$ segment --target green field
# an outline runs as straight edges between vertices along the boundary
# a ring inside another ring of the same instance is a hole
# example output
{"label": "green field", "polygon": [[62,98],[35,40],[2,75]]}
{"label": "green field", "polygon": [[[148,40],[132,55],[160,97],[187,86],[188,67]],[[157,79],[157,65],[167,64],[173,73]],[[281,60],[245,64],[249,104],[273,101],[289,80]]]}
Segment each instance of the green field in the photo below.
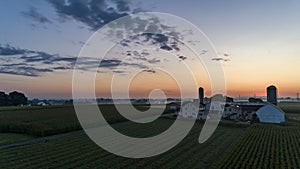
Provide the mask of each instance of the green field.
{"label": "green field", "polygon": [[8,144],[17,142],[21,142],[22,141],[34,139],[36,137],[29,135],[25,134],[9,133],[0,133],[0,145]]}
{"label": "green field", "polygon": [[9,132],[14,133],[20,133],[33,135],[38,136],[45,136],[75,130],[81,129],[76,116],[73,106],[66,106],[62,107],[44,107],[36,108],[38,107],[28,108],[30,107],[25,108],[9,110],[2,110],[0,113],[0,131],[7,133]]}
{"label": "green field", "polygon": [[300,126],[285,126],[270,124],[253,124],[249,129],[246,134],[241,137],[230,153],[228,153],[221,163],[220,168],[282,168],[300,168]]}
{"label": "green field", "polygon": [[293,121],[300,122],[300,102],[280,102],[278,105],[282,110],[286,112],[286,116],[285,114],[287,120],[289,121]]}
{"label": "green field", "polygon": [[278,106],[284,111],[287,113],[299,113],[300,115],[300,102],[279,102]]}
{"label": "green field", "polygon": [[[73,106],[49,106],[45,107],[4,107],[0,108],[0,133],[16,133],[27,134],[37,136],[47,136],[82,129],[79,123]],[[100,105],[99,107],[103,115],[109,124],[119,122],[126,121],[127,119],[120,115],[116,109],[113,105]],[[148,109],[148,107],[144,105],[137,105],[136,108],[143,111]],[[84,105],[88,108],[90,105]]]}
{"label": "green field", "polygon": [[[107,152],[103,150],[96,145],[83,133],[73,134],[50,140],[32,144],[3,149],[0,152],[0,168],[209,168],[216,167],[218,163],[228,151],[232,149],[234,144],[238,139],[242,135],[246,132],[247,128],[230,127],[224,126],[226,127],[219,126],[217,130],[209,140],[203,144],[199,144],[198,139],[203,123],[197,122],[187,137],[177,146],[164,154],[153,157],[142,159],[133,159],[120,157]],[[173,119],[160,118],[157,122],[145,127],[138,127],[131,123],[126,123],[115,125],[114,127],[124,134],[137,137],[145,137],[154,135],[169,127],[173,123]]]}
{"label": "green field", "polygon": [[[165,168],[300,168],[300,122],[299,103],[284,102],[279,104],[282,109],[286,111],[286,117],[287,121],[279,125],[257,123],[249,125],[237,124],[234,121],[222,120],[212,137],[206,142],[202,144],[198,144],[198,138],[204,121],[198,121],[185,139],[175,147],[163,154],[153,157],[141,159],[133,159],[120,157],[112,154],[100,148],[87,137],[83,131],[81,131],[39,141],[33,143],[5,148],[0,149],[0,168],[71,168]],[[13,107],[0,109],[0,128],[2,132],[0,135],[0,144],[5,144],[32,139],[36,136],[44,136],[67,132],[81,129],[72,106],[53,106],[48,107],[29,107],[23,108]],[[174,122],[174,118],[160,118],[150,123],[144,124],[139,124],[128,122],[120,115],[112,105],[101,105],[100,108],[106,119],[112,126],[112,127],[120,132],[133,137],[146,137],[153,136],[162,132],[168,128]],[[143,105],[135,107],[140,110],[147,110],[148,106]],[[12,134],[14,133],[25,133],[23,134]],[[14,132],[12,133],[2,133],[4,132]]]}

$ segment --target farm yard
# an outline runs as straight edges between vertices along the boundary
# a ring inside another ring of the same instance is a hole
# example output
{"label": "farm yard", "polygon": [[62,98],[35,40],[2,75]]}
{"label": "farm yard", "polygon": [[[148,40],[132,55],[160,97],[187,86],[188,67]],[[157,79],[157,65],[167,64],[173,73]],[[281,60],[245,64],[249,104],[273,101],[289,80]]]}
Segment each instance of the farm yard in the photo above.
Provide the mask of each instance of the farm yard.
{"label": "farm yard", "polygon": [[[120,157],[112,154],[100,148],[82,131],[72,106],[40,107],[0,108],[0,127],[1,131],[0,138],[0,147],[2,145],[29,140],[62,133],[67,134],[56,137],[44,139],[34,142],[14,146],[2,147],[0,150],[0,168],[93,168],[300,168],[300,115],[297,106],[294,102],[292,108],[286,113],[287,121],[281,124],[272,124],[256,123],[249,125],[237,124],[232,121],[222,120],[217,129],[209,140],[202,144],[198,144],[198,138],[204,121],[197,121],[187,137],[176,146],[165,153],[154,157],[139,159],[133,159]],[[134,137],[147,137],[156,135],[167,129],[174,122],[174,118],[168,118],[162,117],[150,123],[144,124],[138,124],[130,122],[126,122],[125,118],[116,113],[116,109],[111,105],[101,105],[100,108],[106,119],[112,126],[115,129],[124,134]],[[147,110],[148,106],[137,106],[137,109],[143,110]],[[288,109],[289,105],[284,104],[280,104],[282,109]],[[79,131],[69,133],[69,131]]]}

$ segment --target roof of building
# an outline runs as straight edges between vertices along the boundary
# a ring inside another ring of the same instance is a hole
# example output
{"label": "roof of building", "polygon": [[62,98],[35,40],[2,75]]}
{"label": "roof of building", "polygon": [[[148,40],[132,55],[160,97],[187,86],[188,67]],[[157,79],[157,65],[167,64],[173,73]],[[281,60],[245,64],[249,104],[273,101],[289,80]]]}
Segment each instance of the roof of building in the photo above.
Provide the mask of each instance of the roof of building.
{"label": "roof of building", "polygon": [[284,121],[285,121],[284,112],[276,106],[272,104],[266,104],[266,105],[260,108],[256,113],[258,118],[259,118],[260,122],[273,123],[280,123]]}

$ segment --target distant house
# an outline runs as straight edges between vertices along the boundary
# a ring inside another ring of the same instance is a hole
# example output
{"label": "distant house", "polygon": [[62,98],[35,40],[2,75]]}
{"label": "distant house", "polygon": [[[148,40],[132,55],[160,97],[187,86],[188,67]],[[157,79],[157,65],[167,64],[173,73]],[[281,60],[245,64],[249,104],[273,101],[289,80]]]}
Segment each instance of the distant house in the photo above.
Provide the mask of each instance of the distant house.
{"label": "distant house", "polygon": [[42,102],[38,102],[37,105],[38,106],[47,106],[47,103],[40,101]]}
{"label": "distant house", "polygon": [[213,102],[211,102],[205,105],[205,110],[209,110],[216,111],[222,113],[224,109],[226,103],[225,102],[215,101]]}
{"label": "distant house", "polygon": [[258,117],[260,122],[271,123],[280,123],[285,121],[285,113],[280,109],[276,106],[272,104],[266,104],[266,105],[262,107],[258,110],[256,112],[257,117]]}
{"label": "distant house", "polygon": [[166,109],[173,112],[176,112],[180,110],[180,106],[181,106],[179,101],[179,103],[177,102],[170,102],[172,103],[169,103],[166,105]]}
{"label": "distant house", "polygon": [[188,101],[183,103],[179,113],[180,116],[187,118],[198,118],[199,104],[200,103]]}

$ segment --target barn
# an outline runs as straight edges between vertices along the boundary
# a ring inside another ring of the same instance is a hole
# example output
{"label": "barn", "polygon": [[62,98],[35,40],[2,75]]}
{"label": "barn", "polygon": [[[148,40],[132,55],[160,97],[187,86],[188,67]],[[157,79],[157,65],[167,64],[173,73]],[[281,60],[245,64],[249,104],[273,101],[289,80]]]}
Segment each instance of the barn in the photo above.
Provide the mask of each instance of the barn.
{"label": "barn", "polygon": [[272,104],[266,104],[266,105],[257,110],[256,114],[259,119],[260,122],[271,123],[280,123],[285,121],[285,113],[280,109],[276,106]]}

